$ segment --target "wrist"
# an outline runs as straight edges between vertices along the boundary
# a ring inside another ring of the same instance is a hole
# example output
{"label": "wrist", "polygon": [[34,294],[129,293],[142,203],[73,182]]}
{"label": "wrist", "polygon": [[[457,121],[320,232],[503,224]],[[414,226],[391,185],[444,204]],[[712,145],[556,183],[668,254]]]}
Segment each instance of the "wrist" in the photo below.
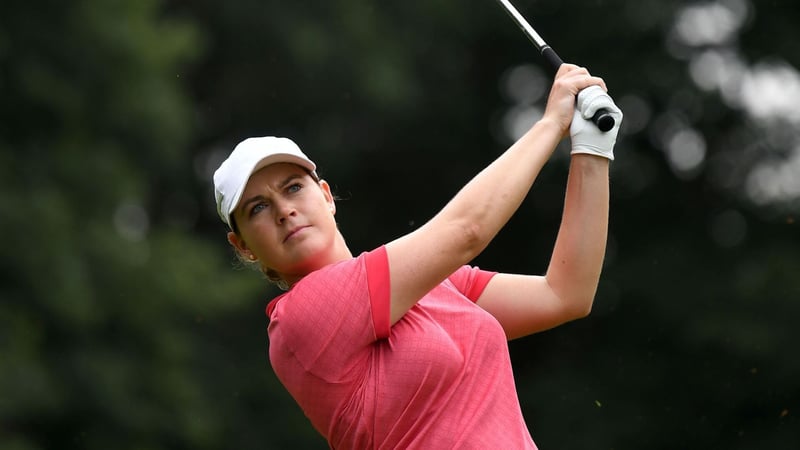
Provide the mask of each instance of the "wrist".
{"label": "wrist", "polygon": [[553,137],[557,142],[566,136],[567,129],[562,126],[560,122],[547,116],[544,116],[534,124],[533,129],[544,135]]}
{"label": "wrist", "polygon": [[609,170],[611,160],[604,156],[585,153],[573,153],[570,158],[572,165],[589,170]]}

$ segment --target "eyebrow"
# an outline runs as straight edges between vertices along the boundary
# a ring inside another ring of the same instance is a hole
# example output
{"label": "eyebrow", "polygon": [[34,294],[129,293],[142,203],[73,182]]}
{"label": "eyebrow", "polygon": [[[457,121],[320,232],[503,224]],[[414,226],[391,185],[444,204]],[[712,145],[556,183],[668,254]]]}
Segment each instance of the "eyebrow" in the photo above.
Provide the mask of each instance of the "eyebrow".
{"label": "eyebrow", "polygon": [[[258,194],[242,202],[241,203],[238,209],[243,213],[245,213],[248,205],[254,202],[265,199],[265,198],[262,194]],[[295,180],[303,177],[302,174],[293,173],[288,176],[282,181],[277,185],[278,190],[281,190]]]}

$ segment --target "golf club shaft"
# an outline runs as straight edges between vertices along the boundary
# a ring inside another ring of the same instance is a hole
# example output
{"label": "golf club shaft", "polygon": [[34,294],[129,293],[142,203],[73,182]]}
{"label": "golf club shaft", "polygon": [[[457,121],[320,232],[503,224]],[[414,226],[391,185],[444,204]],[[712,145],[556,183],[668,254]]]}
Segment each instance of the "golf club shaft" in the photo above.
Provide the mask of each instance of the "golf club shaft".
{"label": "golf club shaft", "polygon": [[[508,0],[497,0],[509,15],[536,47],[552,69],[553,73],[557,72],[563,63],[563,61],[557,54],[541,37],[533,28],[530,24]],[[615,123],[615,119],[610,115],[606,109],[600,109],[593,115],[592,120],[599,129],[604,132],[608,131],[614,127]]]}
{"label": "golf club shaft", "polygon": [[497,0],[509,15],[540,52],[543,57],[549,64],[554,73],[558,71],[559,67],[563,64],[563,61],[557,54],[543,39],[533,28],[530,24],[512,4],[507,0]]}

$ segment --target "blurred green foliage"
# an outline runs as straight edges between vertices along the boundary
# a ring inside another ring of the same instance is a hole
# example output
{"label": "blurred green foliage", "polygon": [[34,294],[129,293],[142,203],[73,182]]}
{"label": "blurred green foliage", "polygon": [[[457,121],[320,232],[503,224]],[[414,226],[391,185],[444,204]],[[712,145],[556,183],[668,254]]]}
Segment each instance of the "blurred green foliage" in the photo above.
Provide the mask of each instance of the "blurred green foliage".
{"label": "blurred green foliage", "polygon": [[[531,45],[494,1],[325,2],[133,0],[5,1],[0,6],[0,230],[5,238],[0,253],[0,449],[200,449],[326,448],[268,367],[264,305],[277,292],[258,275],[237,267],[214,209],[209,176],[217,164],[242,137],[272,134],[292,136],[314,158],[341,198],[337,217],[354,253],[367,250],[420,226],[461,186],[512,141],[505,122],[518,103],[504,87],[514,66],[542,67]],[[793,322],[800,314],[798,202],[785,185],[774,203],[747,197],[751,169],[766,161],[787,168],[800,142],[792,115],[756,116],[724,89],[702,88],[698,72],[705,51],[722,49],[752,68],[765,61],[800,68],[796,22],[800,12],[790,2],[675,2],[604,0],[514,2],[565,60],[578,62],[604,77],[627,113],[612,171],[612,211],[609,253],[592,316],[510,344],[521,402],[535,440],[543,448],[758,448],[795,449],[799,443],[800,364],[794,353],[800,334]],[[560,216],[566,169],[563,152],[546,168],[525,205],[476,263],[490,270],[540,273],[546,266]],[[698,29],[723,31],[726,16],[734,29],[724,41],[689,45],[680,39],[680,22],[717,17]],[[683,171],[675,142],[695,147],[701,135],[702,164]],[[534,110],[543,98],[521,105]]]}

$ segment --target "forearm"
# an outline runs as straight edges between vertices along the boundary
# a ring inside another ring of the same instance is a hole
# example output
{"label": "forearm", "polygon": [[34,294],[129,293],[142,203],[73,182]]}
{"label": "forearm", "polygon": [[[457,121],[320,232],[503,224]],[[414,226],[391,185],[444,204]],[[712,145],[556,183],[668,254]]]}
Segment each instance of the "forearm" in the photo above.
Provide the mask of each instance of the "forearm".
{"label": "forearm", "polygon": [[472,179],[443,209],[432,222],[455,224],[458,227],[467,227],[466,260],[471,259],[483,249],[507,222],[523,201],[539,173],[560,140],[562,131],[557,125],[544,119],[536,123],[526,134],[499,157]]}
{"label": "forearm", "polygon": [[590,310],[597,288],[605,254],[608,228],[609,194],[609,161],[601,157],[585,155],[574,155],[571,160],[562,221],[546,276],[547,281],[553,291],[569,308],[574,310],[578,316],[587,314]]}

